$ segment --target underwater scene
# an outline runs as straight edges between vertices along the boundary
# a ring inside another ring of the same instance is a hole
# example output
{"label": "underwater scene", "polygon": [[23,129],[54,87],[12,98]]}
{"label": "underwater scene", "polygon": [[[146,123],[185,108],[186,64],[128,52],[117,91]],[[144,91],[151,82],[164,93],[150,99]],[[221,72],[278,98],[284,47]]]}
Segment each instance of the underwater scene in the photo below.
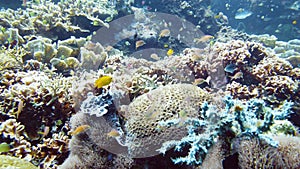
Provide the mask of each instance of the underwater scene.
{"label": "underwater scene", "polygon": [[0,169],[209,169],[300,169],[300,1],[295,0],[46,0],[0,0]]}

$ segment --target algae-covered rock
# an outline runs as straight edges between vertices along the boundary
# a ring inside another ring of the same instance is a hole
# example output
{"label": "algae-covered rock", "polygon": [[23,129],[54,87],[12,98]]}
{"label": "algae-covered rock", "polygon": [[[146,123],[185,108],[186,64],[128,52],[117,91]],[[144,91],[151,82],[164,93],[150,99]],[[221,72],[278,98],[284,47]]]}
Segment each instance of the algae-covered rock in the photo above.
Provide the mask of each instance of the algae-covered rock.
{"label": "algae-covered rock", "polygon": [[10,169],[38,169],[38,168],[29,162],[23,159],[18,158],[10,156],[4,155],[0,155],[0,168],[3,169],[9,168]]}

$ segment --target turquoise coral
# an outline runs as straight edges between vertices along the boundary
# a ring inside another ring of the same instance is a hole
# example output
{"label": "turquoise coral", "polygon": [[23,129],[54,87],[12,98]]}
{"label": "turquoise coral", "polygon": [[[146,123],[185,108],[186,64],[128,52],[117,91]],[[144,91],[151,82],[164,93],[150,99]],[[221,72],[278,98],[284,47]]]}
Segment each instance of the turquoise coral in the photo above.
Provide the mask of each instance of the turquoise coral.
{"label": "turquoise coral", "polygon": [[[275,120],[280,120],[285,119],[289,116],[291,112],[290,110],[292,105],[290,102],[286,102],[280,109],[276,110],[269,108],[262,100],[252,99],[243,104],[241,101],[232,99],[232,97],[227,97],[224,101],[226,104],[226,108],[219,113],[214,105],[209,105],[207,102],[203,103],[201,115],[204,119],[203,120],[192,118],[185,121],[188,133],[188,135],[179,140],[172,140],[165,142],[159,150],[161,153],[165,153],[171,147],[175,146],[175,151],[181,151],[186,145],[190,145],[189,151],[187,156],[174,158],[173,160],[175,164],[180,163],[185,163],[189,165],[196,164],[202,164],[203,161],[207,153],[209,148],[217,142],[218,138],[223,136],[230,131],[234,133],[236,137],[256,137],[265,141],[270,145],[274,147],[278,147],[278,142],[273,139],[270,134],[266,134]],[[169,125],[177,125],[177,121],[171,120],[173,121],[164,121],[159,124],[164,126]],[[198,133],[199,127],[205,132]]]}

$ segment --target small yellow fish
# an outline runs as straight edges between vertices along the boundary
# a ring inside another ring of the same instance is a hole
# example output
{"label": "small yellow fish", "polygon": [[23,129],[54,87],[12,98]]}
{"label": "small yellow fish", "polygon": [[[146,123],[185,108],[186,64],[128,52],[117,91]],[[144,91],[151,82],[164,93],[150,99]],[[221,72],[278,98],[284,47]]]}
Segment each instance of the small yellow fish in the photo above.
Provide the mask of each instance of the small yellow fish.
{"label": "small yellow fish", "polygon": [[142,40],[139,40],[135,42],[135,48],[137,49],[142,46],[146,44],[146,42]]}
{"label": "small yellow fish", "polygon": [[167,51],[167,55],[170,56],[174,54],[174,50],[172,49],[170,49]]}
{"label": "small yellow fish", "polygon": [[1,143],[0,146],[0,152],[2,153],[3,152],[7,152],[11,150],[12,146],[9,144],[5,143]]}
{"label": "small yellow fish", "polygon": [[186,118],[187,116],[187,112],[183,110],[182,110],[178,113],[180,119],[181,118]]}
{"label": "small yellow fish", "polygon": [[222,15],[218,14],[213,17],[216,19],[220,19],[222,17],[220,16]]}
{"label": "small yellow fish", "polygon": [[214,38],[214,36],[209,35],[205,35],[200,38],[195,38],[194,41],[196,44],[203,43],[204,43]]}
{"label": "small yellow fish", "polygon": [[170,30],[168,29],[164,29],[160,32],[159,37],[159,39],[163,37],[169,37],[170,35]]}
{"label": "small yellow fish", "polygon": [[295,21],[294,19],[292,22],[293,25],[296,25],[297,23],[296,19]]}
{"label": "small yellow fish", "polygon": [[101,77],[100,77],[95,81],[94,86],[97,88],[103,88],[101,87],[105,86],[109,85],[112,81],[112,77],[110,76],[105,75]]}
{"label": "small yellow fish", "polygon": [[84,132],[85,131],[89,128],[91,127],[88,125],[80,125],[82,126],[78,126],[75,130],[70,132],[70,133],[72,136],[77,135],[80,133]]}
{"label": "small yellow fish", "polygon": [[120,134],[116,129],[112,129],[108,134],[107,132],[107,136],[110,137],[116,137],[120,136]]}

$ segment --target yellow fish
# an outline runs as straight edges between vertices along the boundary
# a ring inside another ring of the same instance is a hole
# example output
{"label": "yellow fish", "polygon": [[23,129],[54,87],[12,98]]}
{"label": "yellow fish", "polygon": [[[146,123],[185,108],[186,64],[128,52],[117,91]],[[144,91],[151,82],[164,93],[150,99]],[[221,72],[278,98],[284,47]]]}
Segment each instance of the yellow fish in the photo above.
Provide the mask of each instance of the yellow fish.
{"label": "yellow fish", "polygon": [[85,131],[89,128],[91,127],[88,125],[80,125],[82,126],[78,126],[75,130],[70,132],[70,133],[72,136],[77,135],[80,133],[84,132]]}
{"label": "yellow fish", "polygon": [[100,77],[95,81],[94,86],[97,88],[103,88],[101,87],[105,86],[109,85],[112,81],[112,77],[110,76],[105,75],[105,76]]}
{"label": "yellow fish", "polygon": [[120,136],[120,134],[117,130],[113,129],[108,133],[107,132],[107,136],[110,137],[116,137]]}
{"label": "yellow fish", "polygon": [[174,54],[174,50],[172,49],[170,49],[167,51],[167,55],[170,56]]}

